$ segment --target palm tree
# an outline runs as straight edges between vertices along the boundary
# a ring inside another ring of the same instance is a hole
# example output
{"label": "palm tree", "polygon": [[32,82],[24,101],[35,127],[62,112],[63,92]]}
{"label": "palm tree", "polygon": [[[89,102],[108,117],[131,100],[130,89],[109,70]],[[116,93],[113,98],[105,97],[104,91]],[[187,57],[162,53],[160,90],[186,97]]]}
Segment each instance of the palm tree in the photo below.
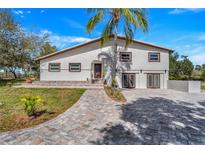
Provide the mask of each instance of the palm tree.
{"label": "palm tree", "polygon": [[100,22],[105,23],[105,26],[102,32],[101,37],[101,46],[103,46],[106,42],[110,40],[112,38],[109,36],[114,36],[113,50],[114,54],[113,54],[115,61],[114,59],[113,65],[115,69],[113,70],[112,71],[112,80],[114,80],[116,75],[117,55],[117,38],[119,31],[119,25],[122,24],[123,32],[124,36],[125,34],[126,42],[125,47],[126,47],[131,43],[134,36],[134,32],[136,29],[140,29],[144,32],[148,32],[148,23],[146,15],[146,11],[145,9],[133,8],[126,9],[122,8],[114,8],[110,9],[87,9],[88,13],[92,13],[94,14],[89,20],[87,24],[86,29],[88,33],[91,33],[93,30]]}

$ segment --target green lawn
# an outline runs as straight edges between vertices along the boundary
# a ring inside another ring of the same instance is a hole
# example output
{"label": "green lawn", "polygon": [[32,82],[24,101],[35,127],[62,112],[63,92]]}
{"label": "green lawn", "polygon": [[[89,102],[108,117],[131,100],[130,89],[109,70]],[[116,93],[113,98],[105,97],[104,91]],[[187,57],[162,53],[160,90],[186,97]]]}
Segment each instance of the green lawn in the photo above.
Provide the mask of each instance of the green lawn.
{"label": "green lawn", "polygon": [[[0,86],[0,131],[6,131],[29,127],[36,125],[53,118],[67,110],[71,106],[78,101],[81,96],[85,91],[85,89],[50,89],[35,89],[17,88],[13,88],[6,86]],[[26,113],[24,111],[22,106],[19,102],[19,101],[23,95],[31,95],[40,96],[45,103],[41,110],[46,110],[46,112],[35,118],[28,117]]]}
{"label": "green lawn", "polygon": [[3,86],[7,86],[18,85],[24,82],[26,82],[22,79],[0,79],[0,87]]}

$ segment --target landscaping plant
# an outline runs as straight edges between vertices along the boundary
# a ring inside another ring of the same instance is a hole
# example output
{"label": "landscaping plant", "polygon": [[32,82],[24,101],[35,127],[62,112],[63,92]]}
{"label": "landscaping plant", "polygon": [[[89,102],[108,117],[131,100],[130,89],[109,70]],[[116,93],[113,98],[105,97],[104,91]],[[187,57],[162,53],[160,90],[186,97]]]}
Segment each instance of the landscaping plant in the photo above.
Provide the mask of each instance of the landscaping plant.
{"label": "landscaping plant", "polygon": [[117,89],[113,90],[113,87],[108,86],[104,86],[104,89],[107,95],[112,99],[118,102],[126,102],[126,100],[124,96],[119,89]]}
{"label": "landscaping plant", "polygon": [[39,106],[43,103],[42,99],[38,96],[34,96],[28,95],[29,96],[24,96],[20,101],[21,104],[23,105],[24,109],[28,116],[32,116],[35,115],[36,112]]}

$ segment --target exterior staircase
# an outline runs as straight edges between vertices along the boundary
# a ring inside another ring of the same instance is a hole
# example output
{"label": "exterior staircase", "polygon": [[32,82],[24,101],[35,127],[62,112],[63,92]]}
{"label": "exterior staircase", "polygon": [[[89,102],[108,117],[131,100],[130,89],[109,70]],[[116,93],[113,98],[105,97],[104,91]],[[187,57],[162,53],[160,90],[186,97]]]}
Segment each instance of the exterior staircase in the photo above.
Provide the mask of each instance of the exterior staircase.
{"label": "exterior staircase", "polygon": [[103,84],[103,80],[101,79],[92,79],[91,83],[94,84]]}

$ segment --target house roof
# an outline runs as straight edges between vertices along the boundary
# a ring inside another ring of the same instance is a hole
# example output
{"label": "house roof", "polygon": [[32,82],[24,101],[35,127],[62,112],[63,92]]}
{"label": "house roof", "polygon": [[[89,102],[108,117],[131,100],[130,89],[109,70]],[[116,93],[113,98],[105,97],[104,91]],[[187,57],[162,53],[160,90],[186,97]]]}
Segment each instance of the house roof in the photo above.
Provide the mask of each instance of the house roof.
{"label": "house roof", "polygon": [[[97,38],[87,42],[83,43],[67,48],[54,53],[43,56],[36,59],[36,60],[40,60],[48,58],[56,55],[61,54],[68,51],[82,47],[93,43],[99,42],[101,40],[101,36],[100,38]],[[174,51],[175,50],[163,47],[149,43],[141,41],[135,40],[133,40],[133,43],[137,43],[143,45],[152,47],[160,49],[169,51],[170,52]],[[124,40],[127,38],[120,36],[118,36],[118,39],[120,40]]]}

